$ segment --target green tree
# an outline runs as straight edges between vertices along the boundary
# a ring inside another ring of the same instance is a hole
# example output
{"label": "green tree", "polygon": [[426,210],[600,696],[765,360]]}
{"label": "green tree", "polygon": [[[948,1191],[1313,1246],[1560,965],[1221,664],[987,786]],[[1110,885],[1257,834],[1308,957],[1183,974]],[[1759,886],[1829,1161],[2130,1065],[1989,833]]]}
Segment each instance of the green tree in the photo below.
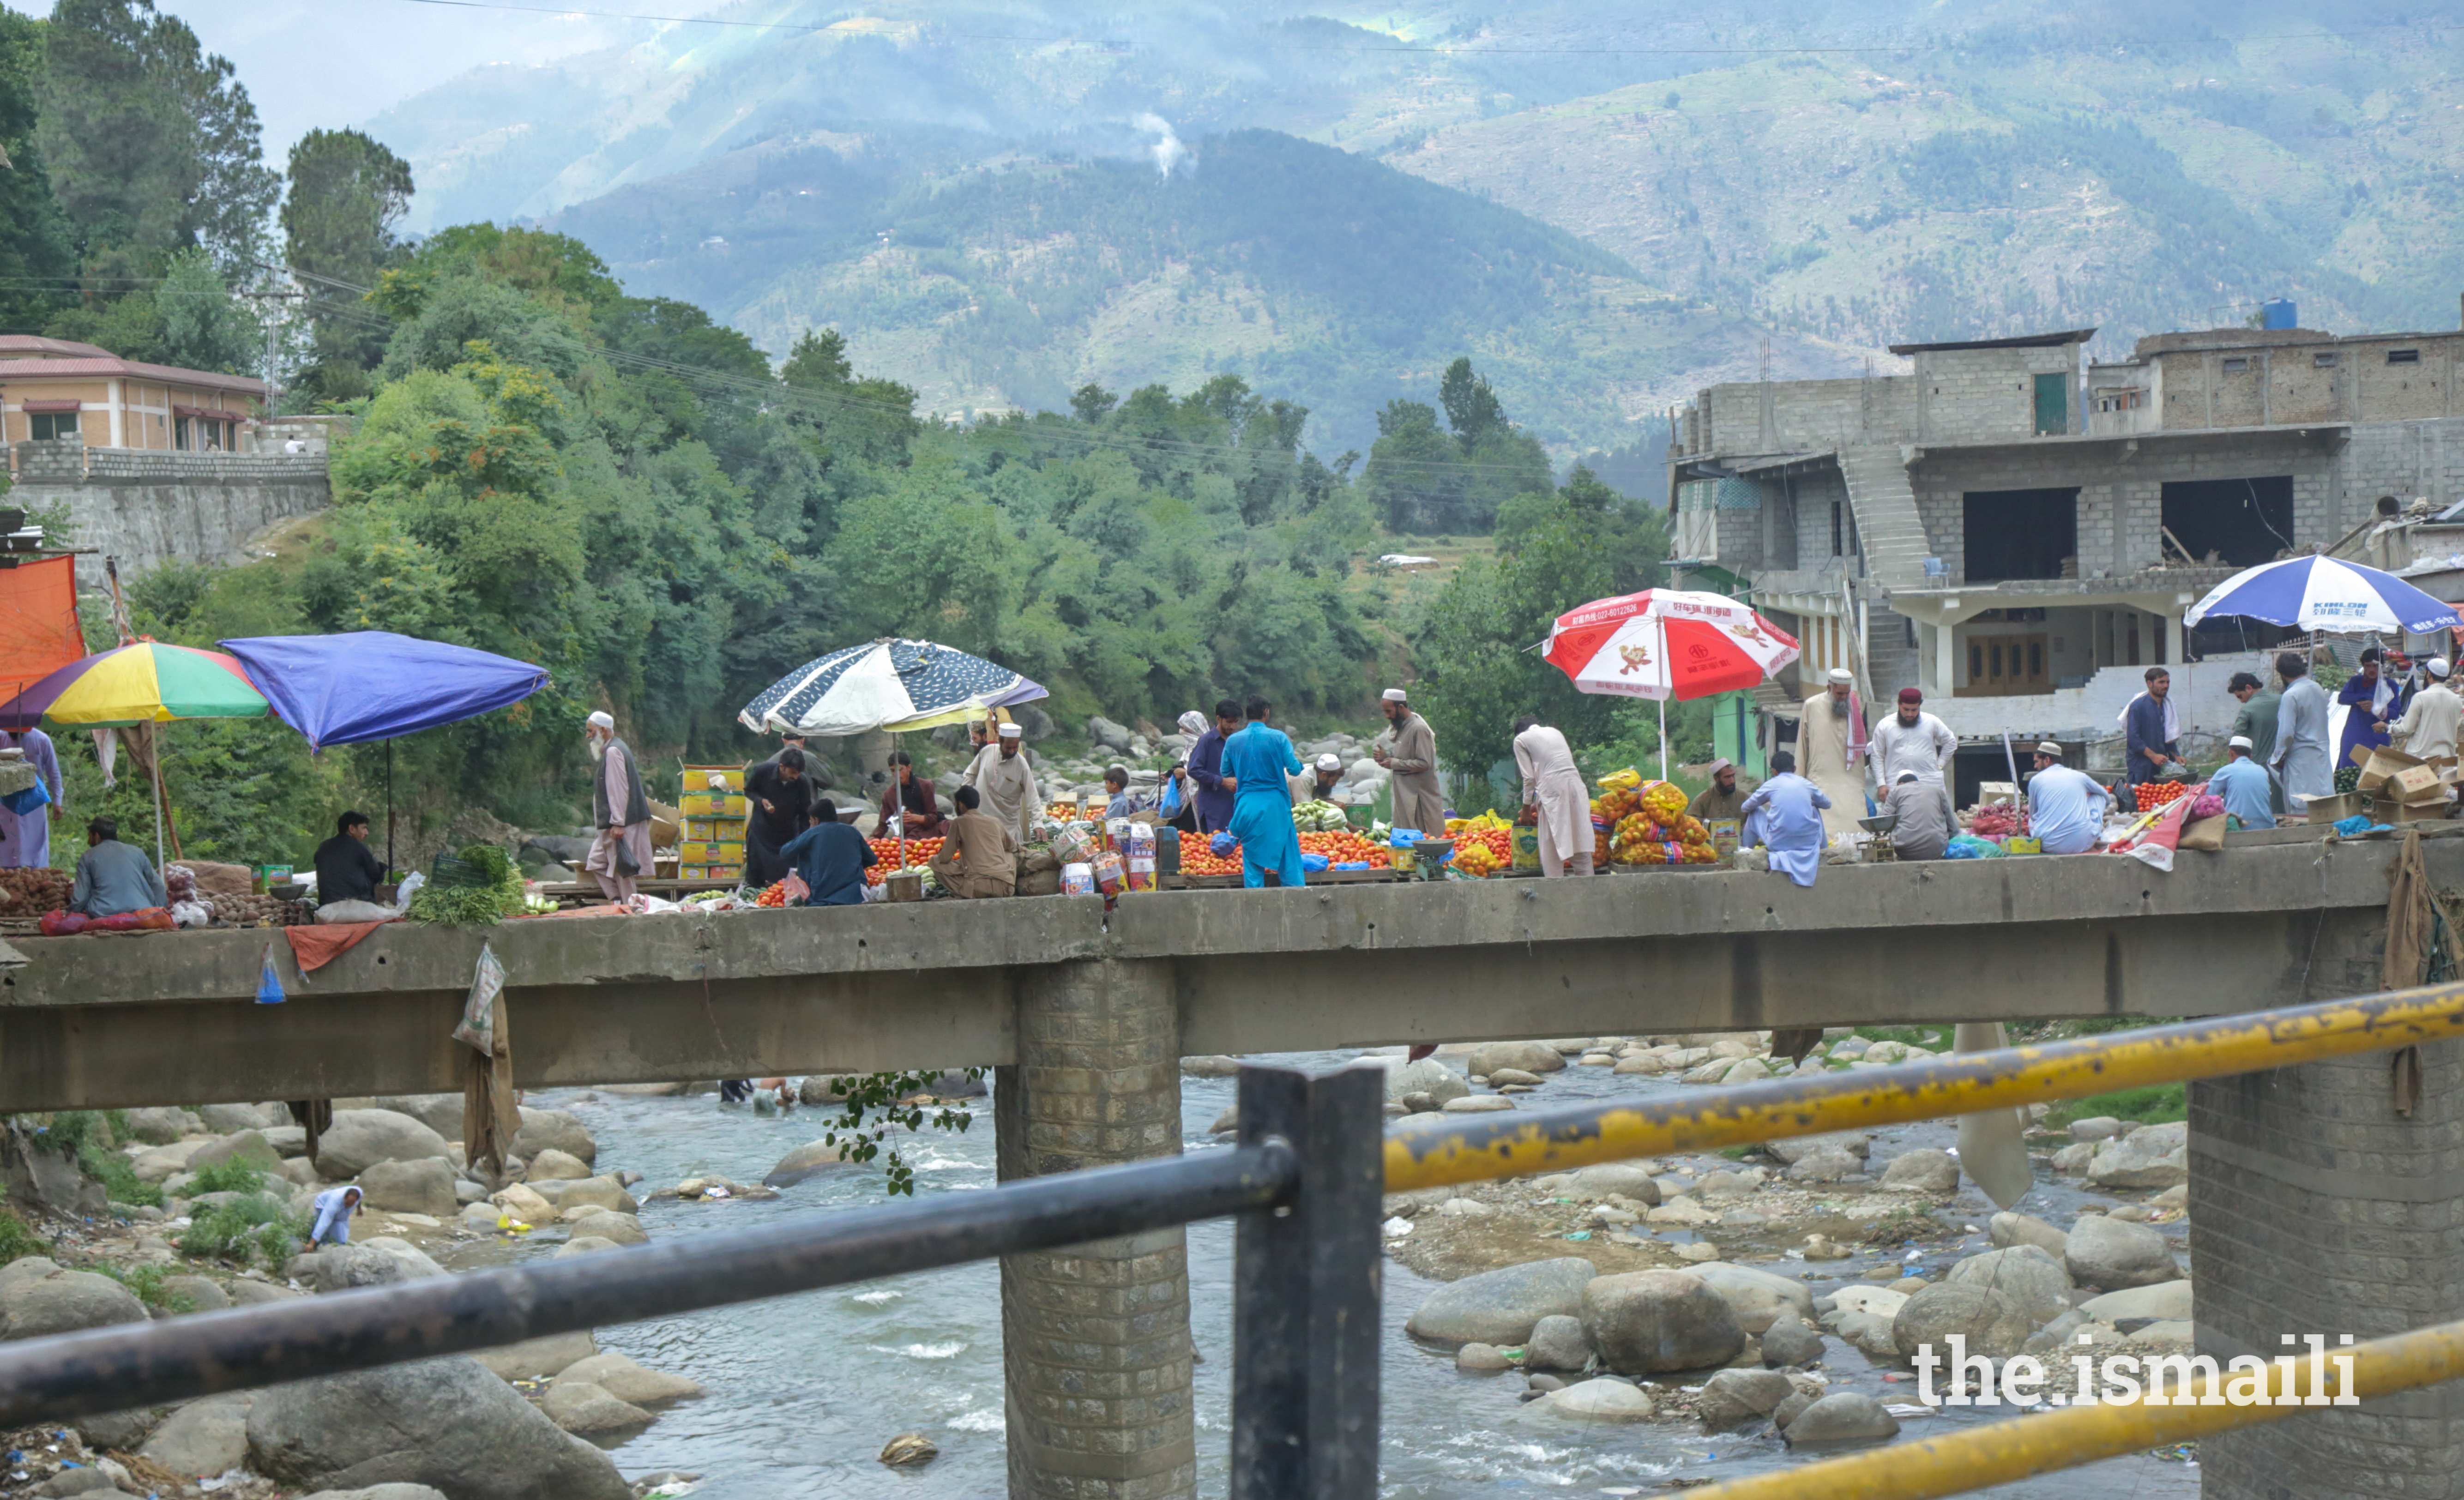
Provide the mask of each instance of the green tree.
{"label": "green tree", "polygon": [[36,139],[38,80],[43,68],[45,23],[0,9],[0,150],[11,169],[0,170],[0,331],[33,332],[72,302],[76,256],[73,227],[55,200]]}
{"label": "green tree", "polygon": [[161,346],[155,357],[162,363],[180,367],[226,373],[255,372],[262,364],[261,330],[254,312],[231,294],[209,255],[201,249],[175,253],[153,297],[162,323]]}
{"label": "green tree", "polygon": [[[288,190],[280,214],[288,265],[313,275],[369,289],[405,255],[393,232],[414,193],[411,168],[389,149],[360,131],[316,129],[293,144],[288,163]],[[311,282],[314,364],[305,378],[309,386],[326,400],[351,399],[370,392],[369,370],[383,357],[387,329],[347,290]]]}
{"label": "green tree", "polygon": [[202,244],[228,264],[250,253],[279,192],[279,178],[262,163],[256,114],[230,61],[205,53],[191,30],[175,16],[157,14],[151,0],[58,0],[47,28],[36,141],[55,195],[77,232],[90,266],[113,261],[150,270],[175,250]]}
{"label": "green tree", "polygon": [[1363,478],[1370,502],[1384,513],[1388,528],[1396,532],[1488,531],[1504,504],[1517,496],[1548,493],[1551,469],[1545,451],[1534,437],[1514,428],[1488,382],[1475,373],[1468,358],[1458,358],[1441,380],[1440,396],[1449,431],[1439,430],[1436,410],[1422,403],[1392,400],[1378,417],[1379,436],[1373,445]]}

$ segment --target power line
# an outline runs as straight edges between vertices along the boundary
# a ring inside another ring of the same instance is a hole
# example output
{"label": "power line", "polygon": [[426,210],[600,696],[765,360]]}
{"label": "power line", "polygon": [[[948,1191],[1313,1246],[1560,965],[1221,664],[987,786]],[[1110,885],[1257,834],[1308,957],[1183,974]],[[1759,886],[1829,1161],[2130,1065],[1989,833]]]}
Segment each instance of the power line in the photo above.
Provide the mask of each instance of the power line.
{"label": "power line", "polygon": [[[1417,55],[1749,56],[1892,55],[1957,50],[1962,44],[1954,41],[1903,41],[1859,45],[1750,47],[1747,46],[1663,46],[1644,48],[1435,44],[1345,45],[1244,41],[1241,45],[1256,51],[1359,55]],[[1111,40],[1080,36],[971,33],[931,29],[922,21],[886,30],[842,28],[841,23],[751,21],[711,16],[685,16],[514,4],[507,0],[403,0],[408,4],[559,16],[816,34],[837,31],[847,36],[885,36],[899,32],[922,33],[934,39],[1059,45],[1111,46]],[[2464,25],[2392,21],[2356,24],[2342,31],[2193,34],[2113,38],[2112,45],[2149,45],[2336,40],[2358,32],[2395,29],[2439,33],[2464,30]]]}

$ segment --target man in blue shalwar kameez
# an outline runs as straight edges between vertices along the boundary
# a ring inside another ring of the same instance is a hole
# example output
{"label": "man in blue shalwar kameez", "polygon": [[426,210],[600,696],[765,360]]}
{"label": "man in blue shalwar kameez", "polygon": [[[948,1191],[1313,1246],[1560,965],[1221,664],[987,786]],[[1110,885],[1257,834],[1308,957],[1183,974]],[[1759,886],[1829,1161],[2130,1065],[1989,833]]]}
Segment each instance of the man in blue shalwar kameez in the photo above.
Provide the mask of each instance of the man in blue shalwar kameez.
{"label": "man in blue shalwar kameez", "polygon": [[1221,779],[1235,794],[1229,827],[1243,850],[1243,884],[1249,888],[1263,887],[1266,871],[1275,871],[1283,887],[1298,887],[1305,884],[1287,776],[1301,774],[1302,766],[1288,737],[1265,722],[1271,707],[1264,697],[1250,696],[1245,706],[1247,725],[1223,740]]}
{"label": "man in blue shalwar kameez", "polygon": [[1793,753],[1781,751],[1771,757],[1772,775],[1749,797],[1742,809],[1749,824],[1760,817],[1760,832],[1771,871],[1785,874],[1796,885],[1808,888],[1814,884],[1827,844],[1820,810],[1832,806],[1830,799],[1813,783],[1795,773]]}

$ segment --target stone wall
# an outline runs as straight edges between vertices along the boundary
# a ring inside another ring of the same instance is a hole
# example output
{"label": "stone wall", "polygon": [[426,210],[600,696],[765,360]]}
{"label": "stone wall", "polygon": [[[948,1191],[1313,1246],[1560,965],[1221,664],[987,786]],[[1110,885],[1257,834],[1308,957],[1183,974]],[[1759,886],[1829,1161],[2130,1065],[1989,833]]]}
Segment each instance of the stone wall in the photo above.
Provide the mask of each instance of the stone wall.
{"label": "stone wall", "polygon": [[105,556],[116,557],[124,578],[175,559],[191,562],[231,562],[249,540],[275,525],[331,505],[330,478],[324,455],[210,453],[85,448],[72,441],[13,444],[11,504],[32,509],[66,505],[72,523],[72,545],[96,552],[77,559],[79,586],[88,589],[103,587]]}

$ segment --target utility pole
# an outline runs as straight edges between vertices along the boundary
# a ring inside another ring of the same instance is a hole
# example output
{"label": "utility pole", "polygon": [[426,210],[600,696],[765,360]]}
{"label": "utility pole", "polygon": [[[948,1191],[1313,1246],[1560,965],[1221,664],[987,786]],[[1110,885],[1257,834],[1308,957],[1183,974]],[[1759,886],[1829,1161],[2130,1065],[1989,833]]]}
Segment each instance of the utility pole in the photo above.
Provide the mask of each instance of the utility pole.
{"label": "utility pole", "polygon": [[[278,364],[279,320],[269,312],[265,316],[266,338],[264,374],[267,389],[267,416],[269,420],[278,416],[281,392]],[[240,295],[260,302],[304,298],[308,295],[303,290],[248,292]]]}

